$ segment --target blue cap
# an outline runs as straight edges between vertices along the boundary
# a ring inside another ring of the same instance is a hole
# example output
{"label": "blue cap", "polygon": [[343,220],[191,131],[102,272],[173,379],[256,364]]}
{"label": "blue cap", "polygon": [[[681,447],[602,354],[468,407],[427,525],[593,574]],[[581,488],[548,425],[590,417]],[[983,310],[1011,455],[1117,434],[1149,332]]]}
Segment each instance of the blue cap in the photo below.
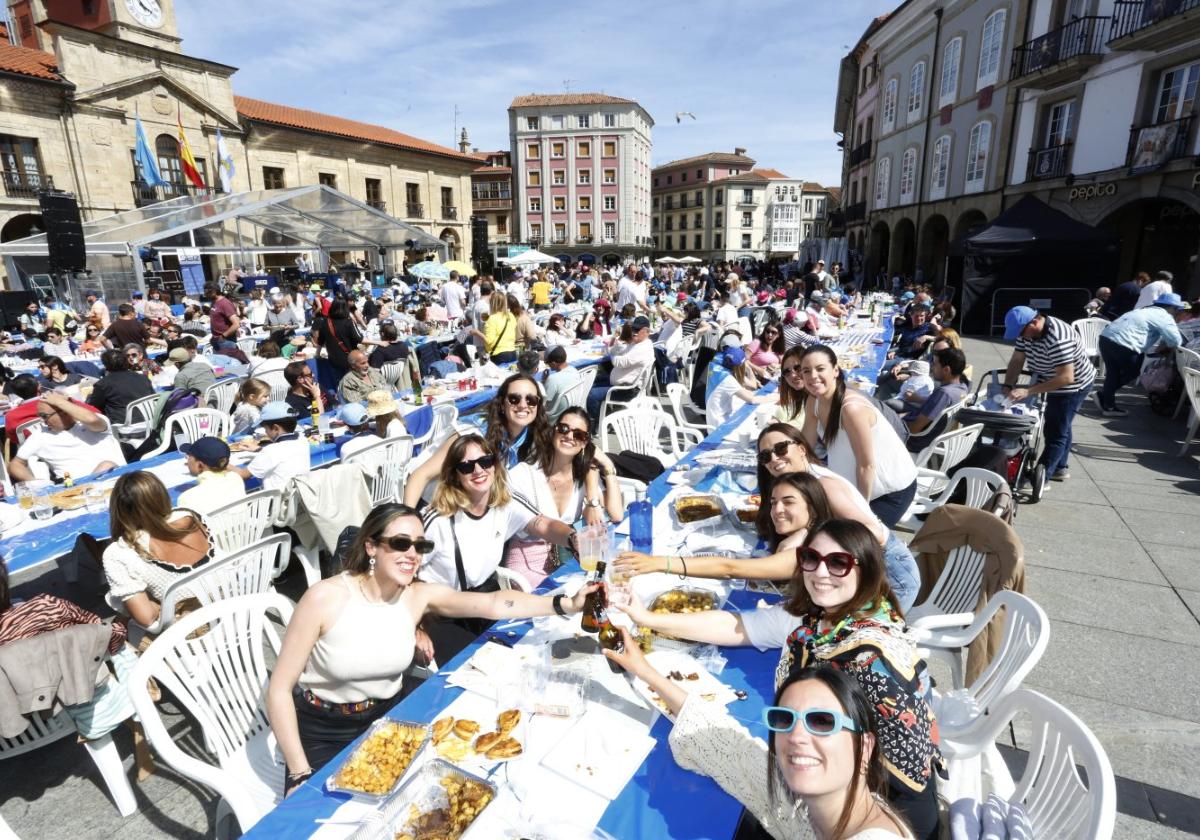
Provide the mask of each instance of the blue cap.
{"label": "blue cap", "polygon": [[724,365],[728,368],[736,367],[744,364],[746,357],[744,350],[740,347],[727,347],[723,352]]}
{"label": "blue cap", "polygon": [[1179,294],[1173,293],[1165,293],[1157,297],[1153,302],[1154,305],[1180,309],[1190,309],[1189,304],[1185,302]]}
{"label": "blue cap", "polygon": [[903,301],[911,300],[915,298],[915,293],[911,291],[906,291],[900,296],[900,300]]}
{"label": "blue cap", "polygon": [[1005,317],[1005,333],[1004,337],[1006,341],[1012,341],[1018,338],[1024,328],[1038,316],[1037,310],[1027,306],[1015,306],[1009,310]]}
{"label": "blue cap", "polygon": [[341,407],[338,413],[338,418],[348,426],[361,426],[368,422],[369,417],[366,408],[360,403],[349,403]]}
{"label": "blue cap", "polygon": [[230,448],[225,442],[216,437],[210,436],[204,436],[189,444],[185,444],[179,447],[179,451],[183,454],[192,456],[202,463],[210,467],[220,469],[227,463],[230,456]]}
{"label": "blue cap", "polygon": [[299,418],[299,414],[286,401],[270,401],[263,408],[260,415],[259,424],[274,421]]}

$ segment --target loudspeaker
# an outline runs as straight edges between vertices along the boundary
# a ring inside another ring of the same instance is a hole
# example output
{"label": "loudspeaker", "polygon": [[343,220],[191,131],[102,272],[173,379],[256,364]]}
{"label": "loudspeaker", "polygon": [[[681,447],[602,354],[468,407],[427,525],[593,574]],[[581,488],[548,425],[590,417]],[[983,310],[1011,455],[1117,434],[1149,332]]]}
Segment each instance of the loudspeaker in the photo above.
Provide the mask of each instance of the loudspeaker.
{"label": "loudspeaker", "polygon": [[54,191],[42,191],[37,194],[47,236],[50,268],[52,273],[79,271],[86,270],[86,252],[79,208],[75,196],[69,193]]}
{"label": "loudspeaker", "polygon": [[14,291],[0,292],[0,328],[13,331],[19,330],[19,318],[23,314],[28,303],[38,300],[35,292],[22,290]]}
{"label": "loudspeaker", "polygon": [[481,216],[471,216],[472,240],[472,260],[478,263],[485,261],[489,253],[488,244],[488,226],[486,218]]}

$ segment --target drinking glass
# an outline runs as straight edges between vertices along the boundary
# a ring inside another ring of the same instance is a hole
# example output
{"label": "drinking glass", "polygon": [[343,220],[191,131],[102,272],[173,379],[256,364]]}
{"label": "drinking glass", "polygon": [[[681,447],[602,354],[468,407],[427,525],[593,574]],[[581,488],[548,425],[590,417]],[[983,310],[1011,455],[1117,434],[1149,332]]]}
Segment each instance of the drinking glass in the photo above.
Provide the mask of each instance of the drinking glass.
{"label": "drinking glass", "polygon": [[605,540],[604,531],[598,531],[595,526],[588,526],[581,531],[577,540],[579,547],[579,561],[582,570],[586,572],[594,572],[601,557]]}
{"label": "drinking glass", "polygon": [[84,491],[84,496],[86,508],[89,513],[100,513],[105,511],[106,507],[106,501],[104,489],[97,485],[88,485]]}

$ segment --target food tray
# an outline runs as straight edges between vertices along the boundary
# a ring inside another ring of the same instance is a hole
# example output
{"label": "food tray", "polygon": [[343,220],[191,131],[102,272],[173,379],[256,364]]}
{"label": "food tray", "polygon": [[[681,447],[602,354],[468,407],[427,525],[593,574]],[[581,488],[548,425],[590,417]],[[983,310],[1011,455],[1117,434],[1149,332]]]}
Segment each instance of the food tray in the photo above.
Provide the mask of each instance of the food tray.
{"label": "food tray", "polygon": [[[728,516],[728,511],[720,496],[710,493],[682,493],[673,500],[672,508],[677,522],[681,525],[686,525],[700,523],[706,523],[724,516]],[[711,504],[715,508],[715,512],[708,516],[686,519],[681,515],[681,508],[688,503],[694,503],[701,501]]]}
{"label": "food tray", "polygon": [[[408,770],[429,741],[431,732],[427,724],[408,721],[399,721],[386,718],[382,718],[372,723],[366,733],[364,738],[328,778],[325,785],[328,791],[348,794],[358,799],[378,803],[390,796],[397,788]],[[354,787],[345,786],[339,778],[346,769],[368,749],[371,738],[381,731],[392,727],[417,730],[421,733],[416,749],[412,752],[411,756],[385,790],[379,793],[373,793]]]}
{"label": "food tray", "polygon": [[[676,587],[660,593],[647,602],[647,609],[653,612],[658,604],[660,598],[678,593],[689,598],[701,598],[707,602],[707,606],[698,606],[690,611],[697,611],[719,608],[721,599],[718,594],[710,590],[691,587]],[[700,643],[692,641],[680,639],[642,627],[642,633],[650,633],[652,637],[650,648],[654,651],[689,651]],[[685,610],[666,610],[670,612],[680,613]]]}
{"label": "food tray", "polygon": [[[446,808],[450,805],[446,789],[440,782],[448,775],[460,782],[468,781],[482,785],[490,791],[490,799],[464,827],[464,833],[495,798],[497,791],[495,784],[439,758],[434,758],[422,766],[417,772],[410,776],[384,807],[382,820],[376,820],[362,826],[352,835],[351,840],[380,840],[405,837],[414,818],[413,807],[417,809],[418,814],[425,814],[438,809]],[[461,837],[463,832],[442,834],[448,839]]]}
{"label": "food tray", "polygon": [[715,450],[698,454],[695,458],[696,462],[708,466],[719,466],[730,470],[744,472],[757,472],[756,452],[749,451]]}

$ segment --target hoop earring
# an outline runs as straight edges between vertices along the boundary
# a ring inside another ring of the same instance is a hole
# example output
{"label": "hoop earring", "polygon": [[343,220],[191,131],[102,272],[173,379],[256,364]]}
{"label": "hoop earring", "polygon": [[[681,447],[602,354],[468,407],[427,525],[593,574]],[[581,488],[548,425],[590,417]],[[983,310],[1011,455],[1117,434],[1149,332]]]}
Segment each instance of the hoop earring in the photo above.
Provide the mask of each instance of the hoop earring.
{"label": "hoop earring", "polygon": [[369,576],[374,576],[375,570],[376,561],[373,555],[369,557],[369,568],[368,572]]}

